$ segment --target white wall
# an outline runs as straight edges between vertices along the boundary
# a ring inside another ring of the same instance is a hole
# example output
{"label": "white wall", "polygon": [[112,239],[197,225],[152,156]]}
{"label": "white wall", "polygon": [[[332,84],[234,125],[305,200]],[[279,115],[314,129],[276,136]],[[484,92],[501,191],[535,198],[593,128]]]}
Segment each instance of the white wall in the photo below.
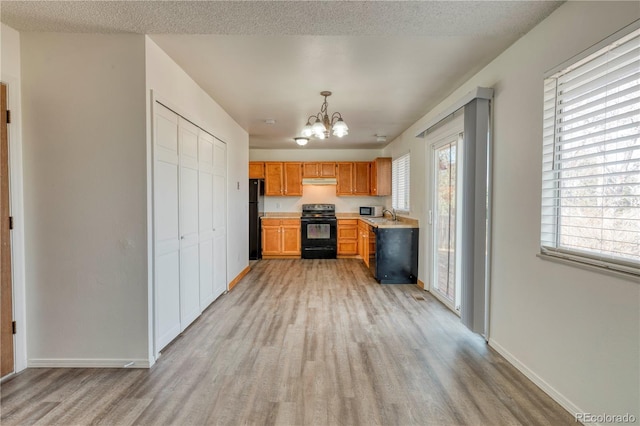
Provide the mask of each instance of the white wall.
{"label": "white wall", "polygon": [[630,413],[640,417],[640,288],[639,283],[536,258],[539,251],[541,172],[543,74],[547,71],[640,17],[638,2],[567,2],[392,142],[384,151],[389,156],[410,149],[412,153],[412,213],[424,220],[425,204],[424,187],[413,182],[424,182],[428,166],[425,162],[424,140],[414,138],[425,124],[477,85],[496,89],[493,107],[493,212],[490,319],[490,344],[504,355],[570,411],[615,414]]}
{"label": "white wall", "polygon": [[[266,212],[301,212],[302,204],[313,203],[327,203],[336,205],[336,211],[340,213],[356,213],[360,205],[390,205],[390,197],[382,196],[336,196],[336,185],[304,185],[302,197],[282,197],[266,196],[264,206]],[[343,149],[339,150],[329,150],[301,148],[295,149],[249,149],[249,161],[369,161],[382,156],[382,150]]]}
{"label": "white wall", "polygon": [[18,372],[26,368],[26,339],[25,268],[24,235],[23,177],[22,170],[22,138],[21,87],[20,36],[16,30],[0,23],[0,80],[8,86],[8,108],[11,112],[11,123],[8,130],[9,144],[10,204],[11,214],[14,218],[14,228],[12,234],[12,261],[13,295],[14,302],[13,317],[17,324],[17,331],[14,342],[15,352],[15,371]]}
{"label": "white wall", "polygon": [[[146,66],[147,91],[152,90],[157,98],[166,102],[179,113],[227,144],[228,195],[227,262],[227,283],[233,279],[248,266],[248,163],[249,159],[248,134],[163,51],[147,35],[146,39]],[[147,102],[147,111],[151,103]],[[151,118],[149,112],[146,117]]]}
{"label": "white wall", "polygon": [[28,348],[29,365],[121,365],[131,359],[141,366],[148,362],[146,215],[146,182],[144,37],[137,35],[113,35],[21,33],[25,219],[27,268],[26,273]]}

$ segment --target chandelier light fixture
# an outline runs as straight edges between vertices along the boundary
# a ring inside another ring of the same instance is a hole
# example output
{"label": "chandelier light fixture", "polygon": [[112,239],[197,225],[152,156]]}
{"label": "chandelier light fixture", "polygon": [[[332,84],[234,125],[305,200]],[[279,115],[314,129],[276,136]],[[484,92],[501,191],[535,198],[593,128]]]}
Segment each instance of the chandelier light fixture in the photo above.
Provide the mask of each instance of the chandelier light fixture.
{"label": "chandelier light fixture", "polygon": [[320,112],[315,115],[311,115],[308,119],[301,133],[304,138],[314,137],[320,139],[330,138],[331,134],[338,137],[342,137],[348,134],[348,127],[339,112],[334,112],[329,119],[327,97],[333,93],[329,91],[322,91],[319,95],[324,96],[324,100],[321,106]]}

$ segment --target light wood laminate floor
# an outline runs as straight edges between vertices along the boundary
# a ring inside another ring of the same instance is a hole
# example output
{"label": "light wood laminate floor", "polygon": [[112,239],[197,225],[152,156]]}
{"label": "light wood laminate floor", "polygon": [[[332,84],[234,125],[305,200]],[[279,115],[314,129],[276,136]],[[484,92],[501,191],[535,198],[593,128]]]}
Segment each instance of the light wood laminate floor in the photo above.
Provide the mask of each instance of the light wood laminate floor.
{"label": "light wood laminate floor", "polygon": [[[574,418],[485,344],[484,340],[463,327],[458,318],[428,294],[412,285],[378,285],[359,260],[264,260],[256,263],[250,273],[228,294],[221,297],[194,324],[166,348],[152,369],[28,369],[1,385],[1,425],[57,424],[154,425],[254,424],[311,425],[574,425]],[[413,296],[424,296],[425,300],[419,301]]]}

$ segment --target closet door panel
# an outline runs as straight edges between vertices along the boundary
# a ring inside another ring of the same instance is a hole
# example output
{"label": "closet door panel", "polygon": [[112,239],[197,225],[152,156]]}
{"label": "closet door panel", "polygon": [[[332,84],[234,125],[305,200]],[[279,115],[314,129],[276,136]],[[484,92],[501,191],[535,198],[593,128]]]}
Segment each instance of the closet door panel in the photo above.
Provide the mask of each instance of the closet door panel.
{"label": "closet door panel", "polygon": [[180,295],[181,321],[181,332],[200,314],[199,251],[199,188],[198,155],[198,128],[184,119],[179,119],[179,125],[180,199]]}
{"label": "closet door panel", "polygon": [[155,269],[155,295],[156,319],[156,347],[158,351],[164,347],[174,339],[180,332],[180,305],[179,268],[180,260],[178,251],[174,251],[165,254],[156,256]]}
{"label": "closet door panel", "polygon": [[199,284],[199,247],[196,243],[195,245],[183,246],[180,251],[180,326],[182,332],[185,329],[200,315]]}
{"label": "closet door panel", "polygon": [[214,231],[213,244],[213,252],[214,299],[227,290],[227,236],[226,232],[227,214],[227,202],[226,179],[227,168],[226,167],[226,144],[215,138],[214,148],[213,189],[213,227]]}
{"label": "closet door panel", "polygon": [[156,102],[154,106],[154,167],[153,180],[154,202],[154,292],[155,350],[157,353],[180,333],[180,245],[179,222],[179,167],[178,144],[178,115]]}
{"label": "closet door panel", "polygon": [[210,135],[202,130],[200,130],[199,137],[199,230],[200,252],[200,308],[203,312],[214,299],[213,268],[213,211],[214,207],[213,188],[213,156],[214,150],[213,146],[214,138]]}

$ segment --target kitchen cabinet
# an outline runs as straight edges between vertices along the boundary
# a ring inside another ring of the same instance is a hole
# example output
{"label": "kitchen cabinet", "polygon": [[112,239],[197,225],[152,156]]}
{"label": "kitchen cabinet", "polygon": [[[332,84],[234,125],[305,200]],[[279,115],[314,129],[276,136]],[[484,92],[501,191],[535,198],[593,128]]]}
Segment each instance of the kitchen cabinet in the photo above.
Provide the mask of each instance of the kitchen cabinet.
{"label": "kitchen cabinet", "polygon": [[302,162],[265,162],[265,196],[302,196]]}
{"label": "kitchen cabinet", "polygon": [[338,256],[352,256],[358,254],[358,219],[338,219],[337,224],[337,252]]}
{"label": "kitchen cabinet", "polygon": [[370,242],[371,226],[363,222],[364,221],[359,221],[358,230],[358,253],[367,267],[369,267],[370,246]]}
{"label": "kitchen cabinet", "polygon": [[249,162],[249,178],[252,179],[264,179],[265,177],[265,163],[263,162]]}
{"label": "kitchen cabinet", "polygon": [[336,195],[369,195],[370,191],[370,174],[371,162],[339,162],[336,168],[337,172],[336,174],[337,180]]}
{"label": "kitchen cabinet", "polygon": [[336,177],[336,162],[303,162],[303,177],[307,178],[318,177]]}
{"label": "kitchen cabinet", "polygon": [[379,196],[386,196],[391,195],[392,165],[392,159],[389,157],[380,157],[371,162],[370,182],[370,195]]}
{"label": "kitchen cabinet", "polygon": [[263,258],[299,257],[301,252],[301,232],[299,219],[288,219],[262,218],[262,254]]}
{"label": "kitchen cabinet", "polygon": [[284,162],[284,196],[301,196],[303,188],[302,187],[302,163],[298,162]]}

